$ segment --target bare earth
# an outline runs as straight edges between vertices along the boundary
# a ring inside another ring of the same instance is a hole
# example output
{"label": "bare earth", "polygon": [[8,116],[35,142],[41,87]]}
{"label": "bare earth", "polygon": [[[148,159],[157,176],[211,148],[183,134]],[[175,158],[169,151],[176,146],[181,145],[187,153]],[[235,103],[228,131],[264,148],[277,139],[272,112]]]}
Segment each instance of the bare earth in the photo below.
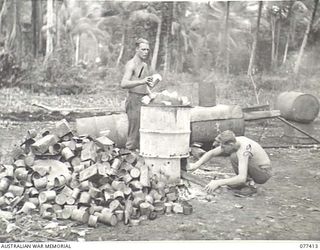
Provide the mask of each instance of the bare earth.
{"label": "bare earth", "polygon": [[[127,226],[119,223],[116,227],[110,227],[100,224],[94,229],[79,225],[72,221],[51,221],[42,219],[36,214],[29,216],[21,216],[13,223],[20,228],[14,228],[8,234],[8,224],[2,221],[0,223],[0,242],[57,241],[101,241],[122,240],[126,241],[155,240],[306,240],[320,240],[320,202],[319,198],[320,182],[320,149],[316,146],[308,149],[288,148],[268,148],[267,151],[270,156],[275,176],[267,183],[259,188],[258,194],[253,197],[240,198],[235,196],[228,190],[222,189],[208,200],[205,195],[198,186],[191,184],[190,191],[194,198],[190,200],[194,212],[189,216],[177,214],[163,215],[153,221],[145,221],[139,226]],[[29,128],[49,128],[53,126],[54,122],[16,122],[0,120],[0,152],[2,156],[2,161],[6,160],[11,147],[21,139]],[[246,136],[259,141],[262,145],[271,146],[283,145],[282,135],[284,125],[278,121],[269,120],[264,122],[251,122],[246,124]],[[218,158],[206,165],[195,173],[201,176],[222,178],[233,175],[228,159]],[[318,132],[320,127],[319,120],[316,124]]]}

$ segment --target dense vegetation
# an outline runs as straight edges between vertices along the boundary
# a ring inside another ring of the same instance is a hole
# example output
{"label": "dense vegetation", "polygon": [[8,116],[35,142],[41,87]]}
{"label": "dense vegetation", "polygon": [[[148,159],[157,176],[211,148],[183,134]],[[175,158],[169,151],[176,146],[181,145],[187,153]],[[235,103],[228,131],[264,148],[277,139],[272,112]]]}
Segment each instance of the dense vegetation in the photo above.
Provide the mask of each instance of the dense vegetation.
{"label": "dense vegetation", "polygon": [[262,77],[274,75],[290,77],[292,88],[300,85],[304,75],[309,78],[319,72],[320,42],[320,21],[319,0],[265,1],[236,1],[182,2],[129,2],[94,0],[0,0],[0,43],[2,51],[0,57],[0,87],[27,86],[48,82],[71,85],[86,82],[90,79],[90,84],[101,81],[114,83],[118,81],[124,64],[134,54],[134,41],[139,37],[143,37],[151,41],[150,63],[152,68],[173,80],[187,74],[201,80],[208,76],[228,79],[245,77],[248,84],[265,84],[268,89],[268,81],[258,82]]}

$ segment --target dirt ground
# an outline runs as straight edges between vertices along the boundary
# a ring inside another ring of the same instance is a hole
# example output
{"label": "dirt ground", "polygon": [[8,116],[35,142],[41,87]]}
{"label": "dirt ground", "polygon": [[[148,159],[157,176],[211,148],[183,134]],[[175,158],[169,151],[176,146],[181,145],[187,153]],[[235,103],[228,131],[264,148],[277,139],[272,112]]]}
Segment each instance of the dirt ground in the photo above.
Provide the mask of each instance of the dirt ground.
{"label": "dirt ground", "polygon": [[[193,213],[189,215],[171,214],[162,216],[153,221],[144,221],[138,226],[127,226],[120,223],[115,227],[110,227],[100,224],[95,230],[71,221],[51,221],[42,219],[36,214],[29,216],[22,216],[11,224],[17,225],[8,234],[8,224],[0,221],[0,242],[40,241],[106,241],[121,240],[125,241],[174,240],[320,240],[320,202],[319,198],[320,182],[320,149],[316,146],[308,148],[282,147],[287,145],[282,138],[284,126],[280,121],[274,120],[246,123],[246,136],[258,141],[266,148],[272,162],[274,176],[264,185],[259,187],[257,196],[242,198],[234,196],[229,190],[222,189],[213,196],[207,197],[197,185],[191,184],[190,189],[190,202],[193,206]],[[27,130],[31,128],[39,129],[52,127],[55,122],[14,122],[6,120],[0,120],[0,151],[3,161],[7,160],[7,155],[11,148],[25,135]],[[221,158],[216,158],[194,173],[207,178],[215,177],[222,178],[233,175],[228,160]],[[316,120],[316,131],[319,136],[320,122]],[[279,146],[282,148],[270,148],[270,146]]]}

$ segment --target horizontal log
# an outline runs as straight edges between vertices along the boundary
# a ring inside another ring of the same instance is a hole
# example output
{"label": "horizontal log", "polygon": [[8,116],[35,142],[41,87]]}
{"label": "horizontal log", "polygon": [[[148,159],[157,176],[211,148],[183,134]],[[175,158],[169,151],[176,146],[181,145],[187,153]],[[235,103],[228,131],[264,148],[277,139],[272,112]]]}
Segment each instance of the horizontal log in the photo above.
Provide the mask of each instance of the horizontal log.
{"label": "horizontal log", "polygon": [[256,111],[245,113],[244,114],[244,120],[247,121],[263,119],[273,118],[275,117],[279,117],[281,115],[280,110],[271,110],[267,111]]}

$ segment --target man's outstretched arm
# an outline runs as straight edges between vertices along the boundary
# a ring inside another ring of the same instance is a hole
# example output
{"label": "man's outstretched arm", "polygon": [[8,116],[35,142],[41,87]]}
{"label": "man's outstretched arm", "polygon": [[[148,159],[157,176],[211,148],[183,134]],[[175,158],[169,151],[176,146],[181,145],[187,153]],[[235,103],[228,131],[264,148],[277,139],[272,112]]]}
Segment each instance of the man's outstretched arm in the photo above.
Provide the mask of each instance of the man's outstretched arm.
{"label": "man's outstretched arm", "polygon": [[193,171],[197,169],[202,165],[209,161],[212,157],[219,156],[222,152],[222,150],[220,146],[219,146],[205,153],[198,161],[194,163],[190,163],[189,167],[186,169],[189,171]]}

